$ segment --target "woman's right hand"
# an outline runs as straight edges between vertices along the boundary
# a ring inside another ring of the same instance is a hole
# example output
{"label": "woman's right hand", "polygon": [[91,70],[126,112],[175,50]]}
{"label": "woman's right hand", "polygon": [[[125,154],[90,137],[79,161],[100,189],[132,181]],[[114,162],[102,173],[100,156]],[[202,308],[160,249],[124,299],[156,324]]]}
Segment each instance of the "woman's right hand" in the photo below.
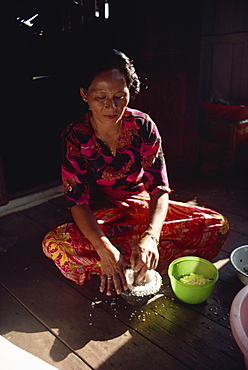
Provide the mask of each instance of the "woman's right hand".
{"label": "woman's right hand", "polygon": [[114,288],[117,294],[121,294],[122,290],[127,290],[128,288],[124,272],[125,267],[129,264],[127,261],[114,246],[107,237],[106,237],[98,223],[90,208],[87,204],[73,206],[71,209],[73,217],[78,227],[86,238],[92,243],[101,260],[101,279],[100,290],[102,293],[106,289],[106,295],[112,295]]}
{"label": "woman's right hand", "polygon": [[104,292],[106,288],[106,293],[108,296],[112,295],[114,289],[118,295],[123,291],[128,289],[128,285],[126,279],[124,271],[126,266],[128,265],[128,262],[121,254],[113,245],[109,245],[97,251],[101,260],[101,270],[102,274],[101,275],[100,292]]}

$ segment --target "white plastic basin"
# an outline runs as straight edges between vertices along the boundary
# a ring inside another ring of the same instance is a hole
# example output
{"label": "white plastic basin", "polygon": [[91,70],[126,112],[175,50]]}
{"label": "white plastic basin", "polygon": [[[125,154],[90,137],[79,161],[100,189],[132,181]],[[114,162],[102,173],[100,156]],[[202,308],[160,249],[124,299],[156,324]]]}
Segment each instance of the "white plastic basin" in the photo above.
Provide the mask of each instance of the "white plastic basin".
{"label": "white plastic basin", "polygon": [[231,329],[234,337],[238,345],[244,356],[245,365],[247,370],[248,370],[248,285],[247,285],[237,293],[231,305],[230,318]]}

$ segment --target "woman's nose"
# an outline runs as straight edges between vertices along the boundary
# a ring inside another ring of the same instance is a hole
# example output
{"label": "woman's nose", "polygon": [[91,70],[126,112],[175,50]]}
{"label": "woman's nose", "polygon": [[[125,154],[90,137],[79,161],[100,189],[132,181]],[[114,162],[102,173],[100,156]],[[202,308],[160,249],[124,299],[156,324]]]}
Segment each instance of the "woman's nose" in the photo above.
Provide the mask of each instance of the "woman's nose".
{"label": "woman's nose", "polygon": [[110,109],[115,108],[116,108],[117,104],[116,106],[116,102],[114,98],[107,98],[105,102],[105,107]]}

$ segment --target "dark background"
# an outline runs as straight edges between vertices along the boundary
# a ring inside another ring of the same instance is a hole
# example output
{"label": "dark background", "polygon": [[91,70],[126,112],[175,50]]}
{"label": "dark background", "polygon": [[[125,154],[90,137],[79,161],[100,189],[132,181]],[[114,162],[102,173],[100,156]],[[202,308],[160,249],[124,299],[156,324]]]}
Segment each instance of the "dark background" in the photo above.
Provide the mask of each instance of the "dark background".
{"label": "dark background", "polygon": [[[200,165],[199,144],[199,94],[202,16],[203,2],[208,19],[212,20],[217,8],[214,1],[186,0],[153,0],[109,0],[110,8],[110,17],[105,21],[103,12],[104,1],[98,0],[100,18],[95,17],[93,0],[74,1],[70,0],[21,0],[8,1],[2,0],[1,5],[2,65],[1,69],[2,89],[1,147],[0,152],[2,159],[5,181],[8,194],[12,194],[55,181],[60,179],[60,134],[67,124],[85,109],[75,85],[75,74],[79,55],[99,45],[111,46],[122,50],[135,61],[137,71],[144,83],[141,93],[130,105],[149,113],[157,124],[163,138],[165,155],[170,174],[179,169],[191,171]],[[29,18],[39,13],[31,28],[19,21]],[[48,75],[47,78],[33,80],[33,76]]]}

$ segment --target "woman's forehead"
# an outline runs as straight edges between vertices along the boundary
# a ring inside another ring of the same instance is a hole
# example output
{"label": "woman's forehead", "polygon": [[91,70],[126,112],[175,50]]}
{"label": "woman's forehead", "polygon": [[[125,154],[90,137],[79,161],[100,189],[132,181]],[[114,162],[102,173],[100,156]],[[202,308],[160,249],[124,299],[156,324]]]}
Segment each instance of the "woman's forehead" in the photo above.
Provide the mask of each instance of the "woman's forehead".
{"label": "woman's forehead", "polygon": [[112,70],[104,71],[95,76],[89,88],[91,90],[105,90],[111,88],[117,88],[122,89],[127,88],[126,80],[123,74],[117,69],[110,69]]}

